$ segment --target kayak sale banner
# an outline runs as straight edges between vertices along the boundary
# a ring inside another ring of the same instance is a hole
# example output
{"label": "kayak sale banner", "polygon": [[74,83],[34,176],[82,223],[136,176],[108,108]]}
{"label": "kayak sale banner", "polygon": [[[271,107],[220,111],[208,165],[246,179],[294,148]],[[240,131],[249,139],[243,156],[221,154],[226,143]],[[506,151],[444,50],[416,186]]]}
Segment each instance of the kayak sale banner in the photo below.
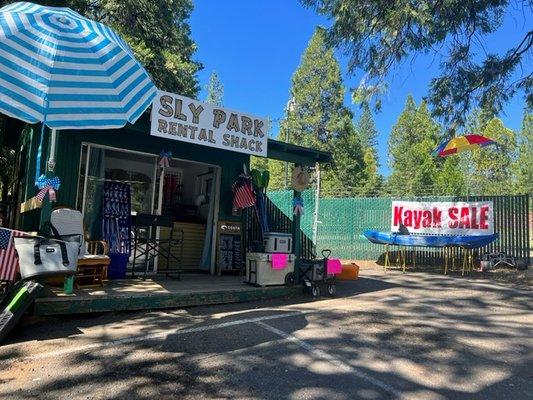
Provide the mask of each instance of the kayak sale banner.
{"label": "kayak sale banner", "polygon": [[392,201],[391,232],[395,232],[406,233],[405,228],[410,233],[414,234],[453,235],[489,235],[494,233],[493,201],[461,202],[424,202],[402,201]]}

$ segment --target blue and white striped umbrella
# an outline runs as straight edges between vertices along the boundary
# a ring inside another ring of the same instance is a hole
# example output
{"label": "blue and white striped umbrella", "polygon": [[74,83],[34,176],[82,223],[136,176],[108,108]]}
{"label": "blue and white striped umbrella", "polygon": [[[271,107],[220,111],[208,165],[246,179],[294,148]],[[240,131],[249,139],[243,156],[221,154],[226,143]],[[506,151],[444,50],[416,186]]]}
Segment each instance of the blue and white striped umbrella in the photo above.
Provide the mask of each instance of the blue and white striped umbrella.
{"label": "blue and white striped umbrella", "polygon": [[30,123],[43,122],[52,129],[101,129],[122,127],[128,122],[133,123],[148,108],[156,93],[156,88],[145,70],[134,57],[133,52],[123,40],[109,27],[86,18],[67,8],[46,7],[26,2],[19,2],[0,8],[0,112]]}

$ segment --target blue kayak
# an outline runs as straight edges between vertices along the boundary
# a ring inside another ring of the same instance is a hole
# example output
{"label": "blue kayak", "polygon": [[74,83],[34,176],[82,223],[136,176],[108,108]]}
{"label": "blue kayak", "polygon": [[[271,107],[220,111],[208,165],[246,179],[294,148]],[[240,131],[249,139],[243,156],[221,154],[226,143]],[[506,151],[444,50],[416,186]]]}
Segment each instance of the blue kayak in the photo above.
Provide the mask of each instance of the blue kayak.
{"label": "blue kayak", "polygon": [[451,246],[470,248],[477,248],[485,246],[489,244],[498,238],[498,234],[476,236],[466,235],[461,236],[453,235],[421,235],[413,234],[403,235],[396,233],[391,233],[368,230],[362,233],[370,242],[377,244],[385,244],[401,246],[424,247],[453,247]]}

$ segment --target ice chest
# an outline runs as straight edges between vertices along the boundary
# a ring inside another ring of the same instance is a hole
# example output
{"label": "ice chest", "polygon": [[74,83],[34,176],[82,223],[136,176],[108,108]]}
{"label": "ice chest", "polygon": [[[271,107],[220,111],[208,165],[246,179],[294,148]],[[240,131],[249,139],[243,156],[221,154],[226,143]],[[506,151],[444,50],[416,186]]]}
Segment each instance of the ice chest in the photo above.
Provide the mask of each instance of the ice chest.
{"label": "ice chest", "polygon": [[287,266],[282,269],[272,269],[272,254],[266,253],[259,253],[251,252],[246,254],[246,282],[250,284],[258,286],[281,285],[293,282],[294,276],[294,268],[295,258],[294,254],[288,254]]}
{"label": "ice chest", "polygon": [[264,251],[267,253],[286,253],[288,254],[292,252],[292,234],[287,233],[267,232],[264,235]]}

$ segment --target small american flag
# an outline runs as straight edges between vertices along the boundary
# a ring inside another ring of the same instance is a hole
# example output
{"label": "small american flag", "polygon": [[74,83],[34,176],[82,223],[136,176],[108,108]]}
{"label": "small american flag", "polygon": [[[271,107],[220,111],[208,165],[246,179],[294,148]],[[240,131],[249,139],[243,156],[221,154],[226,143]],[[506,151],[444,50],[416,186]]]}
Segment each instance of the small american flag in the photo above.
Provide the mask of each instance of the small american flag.
{"label": "small american flag", "polygon": [[241,209],[253,206],[256,204],[256,198],[255,193],[253,189],[252,182],[250,177],[243,174],[241,174],[237,181],[233,184],[232,189],[234,195],[233,204],[234,208]]}
{"label": "small american flag", "polygon": [[14,281],[16,276],[18,264],[18,259],[13,241],[13,237],[25,236],[26,233],[5,228],[0,228],[0,281]]}

